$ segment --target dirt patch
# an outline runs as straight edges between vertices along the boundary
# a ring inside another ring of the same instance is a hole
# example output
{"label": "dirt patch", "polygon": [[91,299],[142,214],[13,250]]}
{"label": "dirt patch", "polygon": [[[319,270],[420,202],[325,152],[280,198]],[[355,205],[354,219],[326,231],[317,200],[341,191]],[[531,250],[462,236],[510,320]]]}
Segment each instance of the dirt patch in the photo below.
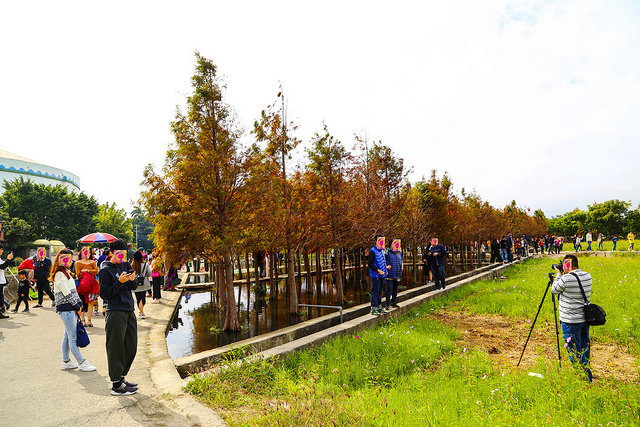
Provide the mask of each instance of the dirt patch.
{"label": "dirt patch", "polygon": [[[480,348],[487,352],[497,364],[506,368],[516,367],[531,327],[531,321],[514,319],[496,315],[475,315],[464,312],[442,310],[431,314],[435,319],[461,332],[460,346],[470,348]],[[627,382],[639,382],[636,358],[627,352],[626,348],[613,344],[592,343],[591,353],[592,357],[592,371],[595,379],[610,378]],[[555,325],[538,320],[531,335],[520,364],[520,368],[527,369],[535,365],[538,358],[543,356],[554,362],[558,357]],[[559,329],[560,349],[563,366],[569,363],[568,355],[563,345],[562,332]]]}

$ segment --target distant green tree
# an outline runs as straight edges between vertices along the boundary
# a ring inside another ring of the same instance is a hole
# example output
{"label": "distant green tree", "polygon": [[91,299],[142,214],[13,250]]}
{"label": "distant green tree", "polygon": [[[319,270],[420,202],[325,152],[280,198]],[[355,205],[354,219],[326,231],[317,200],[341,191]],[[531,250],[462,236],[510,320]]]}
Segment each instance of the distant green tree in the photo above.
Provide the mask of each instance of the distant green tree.
{"label": "distant green tree", "polygon": [[148,220],[146,216],[146,212],[140,208],[136,208],[130,213],[133,237],[136,248],[152,249],[154,246],[153,241],[150,237],[154,230],[154,224]]}
{"label": "distant green tree", "polygon": [[34,240],[40,238],[60,240],[69,247],[75,247],[75,240],[95,230],[94,216],[98,213],[98,204],[93,196],[88,196],[81,192],[71,192],[65,187],[61,185],[51,186],[36,183],[31,180],[21,177],[12,181],[4,181],[3,186],[5,191],[0,200],[1,206],[10,218],[21,219],[27,223],[31,231],[30,235],[23,234],[21,240]]}
{"label": "distant green tree", "polygon": [[615,234],[622,234],[627,224],[627,216],[631,203],[615,199],[601,203],[590,205],[587,212],[586,225],[590,230],[596,230],[608,236]]}
{"label": "distant green tree", "polygon": [[133,242],[132,219],[128,218],[125,209],[117,209],[116,204],[105,203],[99,206],[98,212],[94,218],[96,226],[95,231],[112,234],[116,237],[124,240],[127,242]]}
{"label": "distant green tree", "polygon": [[6,211],[0,210],[0,223],[2,234],[4,237],[4,242],[8,247],[13,248],[28,245],[31,241],[32,231],[30,225],[25,220],[17,218],[10,218]]}

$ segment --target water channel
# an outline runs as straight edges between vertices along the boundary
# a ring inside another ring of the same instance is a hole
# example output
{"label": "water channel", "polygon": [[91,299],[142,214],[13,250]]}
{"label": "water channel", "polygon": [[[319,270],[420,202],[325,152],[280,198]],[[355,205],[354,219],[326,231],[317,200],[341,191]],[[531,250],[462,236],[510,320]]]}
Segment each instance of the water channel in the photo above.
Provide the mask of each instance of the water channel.
{"label": "water channel", "polygon": [[[253,291],[248,295],[246,285],[235,287],[237,308],[241,331],[234,333],[221,332],[225,319],[225,311],[218,306],[215,293],[208,290],[184,292],[179,304],[179,309],[173,319],[166,339],[170,358],[175,359],[236,342],[338,311],[331,309],[323,308],[301,307],[302,315],[289,315],[288,310],[288,298],[285,280],[281,279],[278,284],[278,299],[269,300],[269,284],[265,282],[266,296],[257,300]],[[335,275],[331,273],[322,274],[322,281],[318,285],[314,274],[308,286],[305,276],[296,278],[300,304],[335,305],[336,300]],[[343,280],[345,299],[348,303],[342,307],[347,308],[369,302],[370,286],[366,280],[367,269],[362,269],[363,275],[353,269],[346,271]],[[418,285],[413,284],[412,266],[405,266],[403,277],[400,287],[400,291],[425,284],[422,267],[418,265]]]}

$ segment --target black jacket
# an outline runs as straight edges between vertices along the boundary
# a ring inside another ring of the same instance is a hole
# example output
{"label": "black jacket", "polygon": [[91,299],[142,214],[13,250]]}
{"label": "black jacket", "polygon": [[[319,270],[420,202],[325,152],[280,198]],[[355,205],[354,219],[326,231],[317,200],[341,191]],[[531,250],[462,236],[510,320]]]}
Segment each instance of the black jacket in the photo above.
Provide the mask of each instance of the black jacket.
{"label": "black jacket", "polygon": [[119,282],[119,275],[133,269],[127,261],[120,264],[114,264],[108,261],[102,263],[97,276],[99,282],[100,296],[106,302],[106,311],[134,311],[135,305],[132,291],[136,290],[138,285],[136,280],[132,280],[122,283]]}
{"label": "black jacket", "polygon": [[37,281],[49,281],[50,270],[52,265],[51,259],[45,257],[42,261],[35,259],[33,260],[34,270],[34,279]]}

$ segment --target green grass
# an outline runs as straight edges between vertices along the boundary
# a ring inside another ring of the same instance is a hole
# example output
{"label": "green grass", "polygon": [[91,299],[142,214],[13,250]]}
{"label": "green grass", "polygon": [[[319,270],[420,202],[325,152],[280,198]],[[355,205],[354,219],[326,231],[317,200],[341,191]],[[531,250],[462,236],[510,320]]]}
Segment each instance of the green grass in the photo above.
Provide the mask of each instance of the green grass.
{"label": "green grass", "polygon": [[[507,280],[475,283],[414,309],[407,315],[376,328],[332,340],[313,350],[297,353],[283,360],[269,360],[242,366],[229,364],[216,375],[198,375],[189,384],[187,389],[222,413],[229,425],[330,425],[366,426],[481,425],[640,425],[640,387],[638,382],[626,383],[604,378],[589,386],[568,365],[559,370],[556,361],[540,357],[535,367],[527,370],[499,367],[482,351],[468,350],[457,345],[458,332],[433,320],[431,313],[438,310],[467,310],[474,313],[494,313],[517,319],[533,319],[547,284],[550,258],[526,262],[512,268],[505,274]],[[610,341],[629,346],[631,353],[638,355],[638,326],[636,317],[640,298],[636,273],[640,257],[580,257],[581,267],[592,273],[594,280],[593,301],[605,307],[609,316],[606,326],[592,328],[592,340]],[[541,320],[554,322],[550,299],[541,312]],[[542,376],[530,376],[528,370]]]}

